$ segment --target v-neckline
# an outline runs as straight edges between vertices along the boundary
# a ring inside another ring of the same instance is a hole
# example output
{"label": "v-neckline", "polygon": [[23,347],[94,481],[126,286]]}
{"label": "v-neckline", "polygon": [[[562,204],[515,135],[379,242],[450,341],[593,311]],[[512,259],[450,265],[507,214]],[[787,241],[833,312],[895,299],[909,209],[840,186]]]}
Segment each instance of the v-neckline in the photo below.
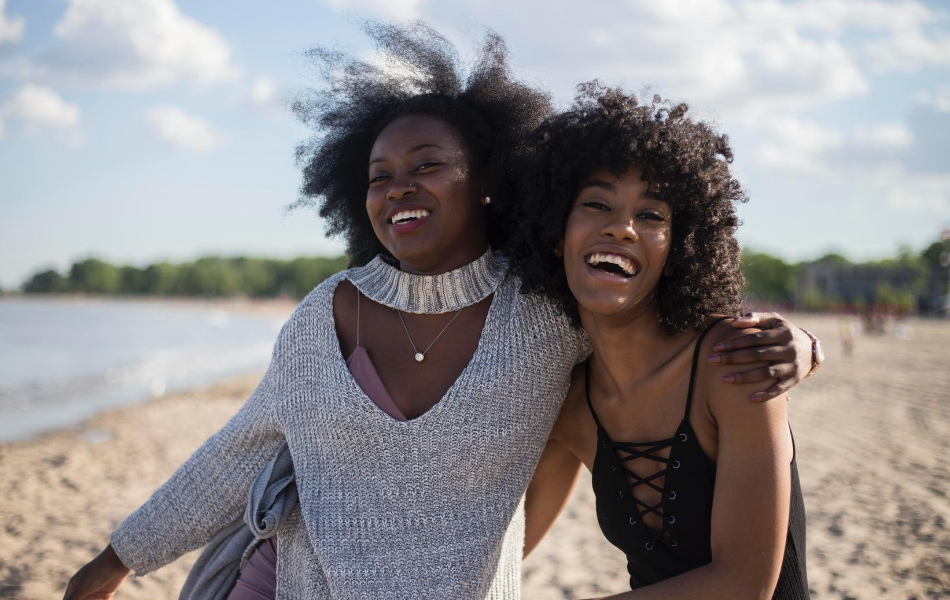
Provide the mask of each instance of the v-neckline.
{"label": "v-neckline", "polygon": [[418,416],[401,421],[386,412],[368,397],[353,377],[346,364],[345,358],[338,342],[339,338],[333,312],[333,299],[340,282],[345,279],[349,281],[345,271],[334,283],[330,295],[328,314],[324,315],[324,321],[335,341],[334,358],[334,369],[342,369],[343,377],[347,384],[360,397],[360,406],[364,411],[374,413],[376,417],[396,426],[410,428],[420,426],[428,420],[435,419],[457,395],[456,390],[466,378],[470,377],[472,366],[484,351],[485,341],[491,331],[498,302],[498,297],[506,283],[504,279],[492,294],[488,310],[481,330],[476,348],[468,362],[456,378],[435,404]]}

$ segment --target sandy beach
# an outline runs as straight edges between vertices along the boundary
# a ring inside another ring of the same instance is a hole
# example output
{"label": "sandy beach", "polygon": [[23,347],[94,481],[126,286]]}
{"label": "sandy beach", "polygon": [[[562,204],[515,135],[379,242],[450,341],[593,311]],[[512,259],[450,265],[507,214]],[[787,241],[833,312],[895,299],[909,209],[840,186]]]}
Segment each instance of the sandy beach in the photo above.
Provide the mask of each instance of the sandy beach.
{"label": "sandy beach", "polygon": [[[950,321],[910,320],[903,336],[860,337],[852,358],[843,357],[837,317],[797,315],[794,320],[824,339],[829,359],[818,375],[795,389],[790,409],[808,518],[808,567],[812,598],[871,599],[950,598]],[[0,598],[45,599],[61,597],[67,579],[106,544],[109,533],[242,404],[260,377],[255,374],[211,387],[101,414],[78,427],[45,435],[35,440],[0,445],[0,528]],[[563,516],[524,566],[524,598],[582,598],[624,591],[627,582],[621,553],[604,541],[596,525],[589,477],[585,474]],[[147,577],[129,579],[116,598],[126,599],[176,598],[195,552]]]}

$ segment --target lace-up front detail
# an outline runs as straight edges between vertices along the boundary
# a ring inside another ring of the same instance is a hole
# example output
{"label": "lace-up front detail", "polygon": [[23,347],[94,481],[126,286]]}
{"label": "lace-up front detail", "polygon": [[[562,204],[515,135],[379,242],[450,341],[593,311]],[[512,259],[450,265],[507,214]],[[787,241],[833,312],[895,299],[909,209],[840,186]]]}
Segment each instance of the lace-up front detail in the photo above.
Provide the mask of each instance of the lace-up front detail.
{"label": "lace-up front detail", "polygon": [[[653,532],[653,537],[645,545],[645,549],[650,550],[659,542],[668,544],[672,547],[677,547],[677,542],[666,535],[666,524],[675,524],[675,515],[666,516],[662,508],[664,498],[668,496],[672,499],[676,497],[675,491],[668,492],[655,482],[661,479],[665,481],[667,472],[671,467],[671,460],[655,453],[673,445],[677,437],[654,442],[632,443],[610,442],[629,484],[628,492],[632,501],[636,506],[637,514],[630,517],[629,522],[633,526],[640,522]],[[652,460],[666,465],[663,469],[651,475],[643,477],[627,466],[630,462],[641,458]],[[640,486],[646,486],[660,494],[660,501],[651,505],[637,497],[635,490]],[[646,524],[644,517],[652,513],[661,518],[662,528],[657,530]],[[672,463],[678,468],[679,462]]]}
{"label": "lace-up front detail", "polygon": [[[647,442],[616,442],[611,439],[601,424],[590,400],[590,369],[589,362],[585,366],[585,381],[587,402],[598,429],[601,448],[610,448],[611,472],[619,476],[617,498],[627,498],[632,507],[628,522],[629,526],[639,526],[649,533],[643,546],[646,551],[651,551],[660,543],[674,549],[679,545],[668,526],[676,524],[676,515],[663,507],[666,500],[674,500],[679,496],[675,490],[666,488],[670,470],[679,470],[682,466],[681,460],[673,458],[672,447],[678,442],[689,441],[692,432],[684,432],[682,424],[672,438]],[[639,459],[646,459],[664,465],[662,469],[648,475],[642,475],[632,468],[632,463]],[[638,497],[636,491],[642,485],[658,494],[659,500],[652,504]],[[652,527],[646,523],[645,517],[652,514],[659,518],[660,528]],[[660,454],[667,448],[672,449],[667,457]],[[684,422],[688,428],[688,408]]]}
{"label": "lace-up front detail", "polygon": [[[678,428],[669,439],[643,442],[622,442],[612,440],[597,416],[590,397],[590,365],[586,365],[585,383],[588,406],[598,428],[598,448],[593,471],[593,485],[597,500],[598,519],[605,536],[627,555],[632,588],[647,585],[709,562],[711,558],[711,510],[716,466],[704,453],[689,422],[695,375],[702,340],[717,321],[698,337],[694,353],[684,416]],[[648,466],[652,463],[661,468],[655,471]]]}

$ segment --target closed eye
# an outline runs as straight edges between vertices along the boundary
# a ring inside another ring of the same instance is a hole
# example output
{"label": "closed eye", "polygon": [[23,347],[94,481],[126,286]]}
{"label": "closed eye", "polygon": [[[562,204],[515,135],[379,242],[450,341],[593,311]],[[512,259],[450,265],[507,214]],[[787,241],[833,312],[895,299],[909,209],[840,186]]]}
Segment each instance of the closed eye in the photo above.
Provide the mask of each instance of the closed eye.
{"label": "closed eye", "polygon": [[373,184],[384,180],[390,178],[390,176],[388,175],[377,175],[379,176],[372,177],[368,183]]}
{"label": "closed eye", "polygon": [[591,200],[593,201],[587,201],[582,203],[582,206],[591,208],[596,210],[605,211],[610,208],[601,202]]}
{"label": "closed eye", "polygon": [[415,170],[415,171],[419,171],[440,165],[444,163],[436,162],[427,162],[418,166]]}
{"label": "closed eye", "polygon": [[651,220],[655,221],[662,222],[666,220],[663,216],[656,213],[648,212],[640,213],[638,216],[643,219],[647,220]]}

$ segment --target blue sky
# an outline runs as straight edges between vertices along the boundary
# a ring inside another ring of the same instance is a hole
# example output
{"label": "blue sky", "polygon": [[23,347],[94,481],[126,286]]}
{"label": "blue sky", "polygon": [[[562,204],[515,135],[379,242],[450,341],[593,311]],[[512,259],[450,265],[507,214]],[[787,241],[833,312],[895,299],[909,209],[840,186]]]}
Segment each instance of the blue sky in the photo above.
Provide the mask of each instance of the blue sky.
{"label": "blue sky", "polygon": [[800,260],[834,249],[859,259],[892,255],[901,244],[921,249],[950,224],[950,9],[939,1],[821,0],[796,1],[682,0],[612,2],[465,0],[275,0],[270,2],[165,0],[0,0],[0,287],[15,287],[39,267],[65,268],[74,260],[93,255],[115,262],[141,264],[161,259],[180,260],[207,254],[277,256],[336,254],[342,245],[324,237],[320,221],[308,211],[285,212],[284,207],[295,200],[300,179],[292,151],[308,133],[285,109],[288,98],[317,81],[301,52],[319,42],[367,55],[371,49],[353,22],[358,18],[426,18],[468,55],[487,26],[507,38],[516,72],[549,90],[562,106],[569,102],[576,84],[592,78],[689,102],[699,115],[713,120],[733,138],[737,170],[752,200],[741,208],[743,244]]}

